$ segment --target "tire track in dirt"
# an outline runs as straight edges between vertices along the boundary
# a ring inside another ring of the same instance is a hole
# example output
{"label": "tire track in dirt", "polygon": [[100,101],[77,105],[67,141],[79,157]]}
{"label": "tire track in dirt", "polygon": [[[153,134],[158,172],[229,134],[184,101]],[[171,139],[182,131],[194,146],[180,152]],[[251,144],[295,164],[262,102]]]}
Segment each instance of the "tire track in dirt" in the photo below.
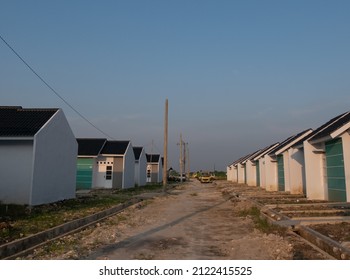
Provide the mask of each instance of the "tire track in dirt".
{"label": "tire track in dirt", "polygon": [[238,216],[234,205],[228,197],[224,197],[215,184],[201,184],[197,182],[189,182],[172,191],[170,195],[156,198],[148,205],[133,215],[129,215],[131,226],[120,229],[116,226],[115,231],[120,231],[121,238],[117,238],[114,243],[101,247],[89,255],[86,259],[199,259],[292,259],[291,245],[281,237],[272,234],[266,235],[254,229],[254,225],[251,219]]}

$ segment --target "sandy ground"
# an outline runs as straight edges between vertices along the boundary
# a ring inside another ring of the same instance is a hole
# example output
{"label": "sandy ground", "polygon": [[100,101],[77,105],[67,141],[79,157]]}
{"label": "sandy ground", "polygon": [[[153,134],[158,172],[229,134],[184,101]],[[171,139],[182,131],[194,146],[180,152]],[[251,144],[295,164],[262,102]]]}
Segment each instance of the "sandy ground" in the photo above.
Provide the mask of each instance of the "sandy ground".
{"label": "sandy ground", "polygon": [[36,249],[34,253],[26,257],[26,259],[85,259],[128,260],[132,259],[183,260],[189,259],[196,260],[242,259],[249,260],[300,259],[324,259],[322,255],[297,238],[288,235],[283,237],[277,234],[265,234],[256,229],[251,218],[238,214],[244,209],[248,209],[253,206],[248,202],[234,199],[222,194],[225,187],[225,182],[219,182],[212,184],[202,184],[197,181],[192,181],[171,190],[164,196],[159,196],[128,208],[121,213],[109,218],[98,224],[83,231],[52,242],[46,246]]}

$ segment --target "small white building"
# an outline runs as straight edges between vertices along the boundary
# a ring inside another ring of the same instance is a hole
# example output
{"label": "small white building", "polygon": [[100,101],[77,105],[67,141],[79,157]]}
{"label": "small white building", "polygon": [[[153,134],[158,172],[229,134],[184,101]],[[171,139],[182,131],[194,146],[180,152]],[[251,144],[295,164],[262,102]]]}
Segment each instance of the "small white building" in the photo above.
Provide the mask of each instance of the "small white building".
{"label": "small white building", "polygon": [[107,140],[103,138],[77,138],[78,146],[77,172],[76,186],[77,190],[86,189],[90,189],[95,188],[97,184],[98,172],[98,164],[100,155],[103,148]]}
{"label": "small white building", "polygon": [[138,186],[145,186],[147,182],[146,178],[147,174],[146,175],[147,165],[147,159],[145,149],[142,147],[134,147],[133,150],[134,150],[135,160],[135,184]]}
{"label": "small white building", "polygon": [[252,154],[247,158],[244,161],[246,171],[245,172],[245,177],[246,177],[245,181],[248,186],[257,186],[257,177],[259,173],[259,170],[257,170],[257,161],[253,159],[260,153],[261,153],[261,150],[258,150]]}
{"label": "small white building", "polygon": [[312,133],[312,129],[307,129],[294,136],[289,139],[289,141],[278,147],[278,149],[274,152],[278,160],[278,187],[280,191],[286,191],[292,194],[303,194],[303,187],[305,179],[304,166],[304,161],[302,155],[298,149],[296,150],[291,147],[296,144],[303,139],[307,137]]}
{"label": "small white building", "polygon": [[227,181],[228,181],[232,182],[233,180],[233,173],[234,171],[233,164],[231,164],[226,167],[227,171],[226,170],[227,177]]}
{"label": "small white building", "polygon": [[135,157],[131,141],[127,140],[128,141],[106,141],[100,155],[97,159],[97,166],[98,171],[96,181],[96,188],[115,188],[124,189],[131,188],[135,186]]}
{"label": "small white building", "polygon": [[275,143],[275,144],[268,146],[264,148],[251,159],[254,163],[255,161],[256,173],[256,186],[263,188],[266,188],[266,173],[264,156],[267,154],[278,145],[279,145],[279,143]]}
{"label": "small white building", "polygon": [[37,205],[50,203],[75,197],[76,169],[76,162],[78,146],[73,133],[62,110],[60,109],[30,109],[19,107],[0,107],[0,201],[6,204]]}
{"label": "small white building", "polygon": [[318,199],[322,200],[350,202],[350,112],[346,112],[332,119],[315,130],[303,144],[304,148],[306,183],[306,194],[309,199]]}
{"label": "small white building", "polygon": [[162,159],[160,155],[158,154],[146,154],[147,161],[147,165],[146,176],[147,183],[158,183],[162,182],[163,178],[163,174]]}
{"label": "small white building", "polygon": [[271,191],[286,191],[290,192],[292,189],[294,193],[301,193],[301,190],[292,185],[290,180],[291,176],[290,167],[291,163],[294,159],[288,155],[288,151],[290,147],[291,147],[307,135],[313,131],[310,129],[304,131],[290,137],[286,139],[264,156],[265,168],[266,186],[266,190]]}

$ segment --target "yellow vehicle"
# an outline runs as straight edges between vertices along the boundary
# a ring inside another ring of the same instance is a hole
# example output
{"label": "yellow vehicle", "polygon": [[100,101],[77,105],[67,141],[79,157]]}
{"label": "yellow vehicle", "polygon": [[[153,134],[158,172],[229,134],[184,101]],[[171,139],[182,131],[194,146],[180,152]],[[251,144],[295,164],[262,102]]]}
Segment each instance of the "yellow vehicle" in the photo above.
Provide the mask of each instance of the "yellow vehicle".
{"label": "yellow vehicle", "polygon": [[202,173],[199,178],[200,182],[203,183],[210,183],[212,181],[212,177],[210,173]]}

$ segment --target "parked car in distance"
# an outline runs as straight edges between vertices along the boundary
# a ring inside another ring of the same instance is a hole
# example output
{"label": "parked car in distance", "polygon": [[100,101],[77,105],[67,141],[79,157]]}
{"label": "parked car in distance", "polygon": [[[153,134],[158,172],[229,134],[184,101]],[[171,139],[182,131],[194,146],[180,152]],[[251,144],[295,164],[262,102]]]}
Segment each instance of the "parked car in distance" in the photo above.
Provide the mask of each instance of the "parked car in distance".
{"label": "parked car in distance", "polygon": [[210,173],[202,173],[199,178],[200,182],[203,183],[210,183],[212,181],[212,177]]}

